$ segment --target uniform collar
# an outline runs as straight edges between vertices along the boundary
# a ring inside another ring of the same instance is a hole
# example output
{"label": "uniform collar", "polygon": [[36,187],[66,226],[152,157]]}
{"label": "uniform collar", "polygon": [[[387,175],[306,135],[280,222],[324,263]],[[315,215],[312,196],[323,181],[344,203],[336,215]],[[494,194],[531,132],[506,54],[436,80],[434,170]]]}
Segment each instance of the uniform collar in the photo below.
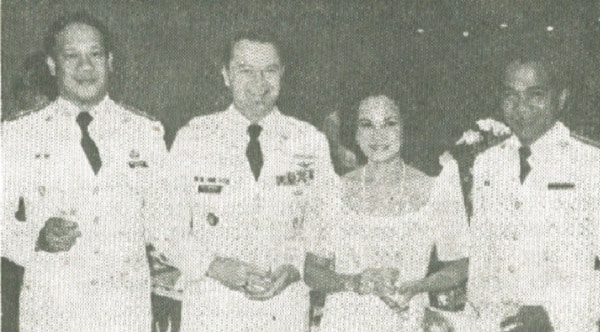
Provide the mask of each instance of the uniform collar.
{"label": "uniform collar", "polygon": [[[263,129],[263,131],[269,131],[273,128],[278,128],[281,122],[282,115],[276,106],[275,106],[273,110],[256,124],[260,125]],[[231,122],[230,123],[238,125],[245,128],[246,128],[253,123],[245,117],[232,103],[225,112],[226,115]]]}
{"label": "uniform collar", "polygon": [[[528,159],[532,164],[536,160],[540,160],[546,156],[552,155],[556,153],[556,146],[567,140],[570,136],[570,131],[562,122],[558,121],[547,132],[530,145],[531,151],[531,155]],[[513,134],[507,141],[508,145],[515,150],[521,147],[522,145],[518,138]]]}
{"label": "uniform collar", "polygon": [[[74,103],[59,96],[55,102],[57,107],[60,112],[64,112],[65,115],[70,116],[76,117],[82,110]],[[105,116],[107,111],[113,108],[109,107],[114,103],[107,94],[101,101],[90,109],[90,114],[95,118]]]}
{"label": "uniform collar", "polygon": [[570,137],[570,133],[569,129],[560,122],[557,121],[551,129],[549,130],[531,145],[532,154],[541,153],[547,151],[555,146],[560,142]]}

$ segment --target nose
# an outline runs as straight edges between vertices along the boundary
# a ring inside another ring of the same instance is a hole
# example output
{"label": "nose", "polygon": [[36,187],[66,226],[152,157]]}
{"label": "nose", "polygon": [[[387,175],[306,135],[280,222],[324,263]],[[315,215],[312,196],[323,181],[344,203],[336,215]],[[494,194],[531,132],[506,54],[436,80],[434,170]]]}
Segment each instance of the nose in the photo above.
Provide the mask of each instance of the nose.
{"label": "nose", "polygon": [[526,93],[522,92],[518,94],[517,102],[516,106],[519,111],[523,110],[527,110],[529,106],[529,99]]}
{"label": "nose", "polygon": [[372,137],[379,140],[384,139],[388,137],[388,131],[384,129],[386,128],[377,127],[373,130],[372,135]]}
{"label": "nose", "polygon": [[260,94],[261,94],[265,93],[268,88],[268,82],[265,75],[263,71],[257,71],[253,76],[253,82],[252,86],[254,87],[255,93]]}
{"label": "nose", "polygon": [[79,57],[78,66],[80,69],[87,70],[93,69],[93,63],[90,56],[84,54]]}

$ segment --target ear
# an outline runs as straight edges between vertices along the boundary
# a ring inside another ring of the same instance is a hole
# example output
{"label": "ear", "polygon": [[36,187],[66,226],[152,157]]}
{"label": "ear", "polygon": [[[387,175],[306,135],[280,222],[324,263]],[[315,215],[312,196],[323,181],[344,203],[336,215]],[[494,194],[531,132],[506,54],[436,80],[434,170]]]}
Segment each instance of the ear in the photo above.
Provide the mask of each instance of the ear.
{"label": "ear", "polygon": [[223,77],[225,85],[229,88],[230,86],[229,70],[224,66],[223,67],[221,73]]}
{"label": "ear", "polygon": [[569,90],[567,89],[563,89],[560,94],[559,96],[558,103],[559,101],[558,108],[561,112],[563,110],[567,100],[569,96]]}
{"label": "ear", "polygon": [[50,72],[50,73],[52,76],[56,76],[56,64],[53,58],[49,56],[46,59],[46,63]]}
{"label": "ear", "polygon": [[113,72],[113,56],[112,52],[109,52],[108,55],[108,66],[109,72]]}
{"label": "ear", "polygon": [[284,74],[285,70],[285,66],[282,65],[280,73],[280,77],[282,77]]}

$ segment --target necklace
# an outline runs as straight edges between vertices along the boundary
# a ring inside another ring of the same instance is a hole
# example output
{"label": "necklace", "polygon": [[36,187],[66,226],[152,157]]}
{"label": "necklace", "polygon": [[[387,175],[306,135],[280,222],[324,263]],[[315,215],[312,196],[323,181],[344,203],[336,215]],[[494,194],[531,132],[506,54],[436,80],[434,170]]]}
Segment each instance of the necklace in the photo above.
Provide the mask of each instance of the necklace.
{"label": "necklace", "polygon": [[[391,212],[392,210],[396,215],[406,210],[407,206],[404,196],[406,173],[406,167],[405,163],[401,160],[402,168],[399,188],[399,192],[395,193],[390,193],[390,197],[386,199],[382,200],[384,205],[382,207],[386,210]],[[370,207],[374,213],[378,208],[372,201],[368,199],[367,191],[366,178],[366,172],[367,164],[362,168],[361,175],[361,192],[362,200],[363,204],[374,205]],[[398,200],[394,200],[394,196],[398,197]]]}

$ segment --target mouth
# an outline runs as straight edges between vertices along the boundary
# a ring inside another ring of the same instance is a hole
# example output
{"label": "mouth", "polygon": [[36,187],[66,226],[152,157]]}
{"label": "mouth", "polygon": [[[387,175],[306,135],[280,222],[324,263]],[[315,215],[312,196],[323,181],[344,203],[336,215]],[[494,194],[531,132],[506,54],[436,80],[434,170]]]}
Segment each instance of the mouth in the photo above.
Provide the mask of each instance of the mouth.
{"label": "mouth", "polygon": [[373,144],[372,144],[368,147],[373,151],[384,151],[388,149],[389,147],[389,145]]}
{"label": "mouth", "polygon": [[75,79],[75,81],[78,85],[85,86],[92,86],[96,84],[98,80],[94,78],[85,78],[83,79]]}

